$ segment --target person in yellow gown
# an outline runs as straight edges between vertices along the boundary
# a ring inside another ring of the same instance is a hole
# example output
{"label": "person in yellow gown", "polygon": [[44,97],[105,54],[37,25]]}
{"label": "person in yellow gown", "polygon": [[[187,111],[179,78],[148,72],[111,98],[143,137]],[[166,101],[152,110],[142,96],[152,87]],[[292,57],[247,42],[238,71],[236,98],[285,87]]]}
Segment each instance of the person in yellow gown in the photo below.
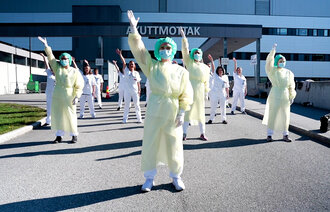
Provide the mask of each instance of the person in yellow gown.
{"label": "person in yellow gown", "polygon": [[133,13],[130,9],[127,13],[131,28],[128,38],[129,45],[134,57],[149,81],[151,92],[146,113],[142,146],[142,155],[141,168],[144,173],[146,180],[142,186],[141,190],[145,192],[150,191],[154,183],[154,179],[157,165],[164,164],[168,165],[170,172],[170,176],[173,180],[173,184],[178,191],[185,189],[184,184],[180,177],[183,170],[184,156],[183,158],[182,127],[184,119],[184,112],[190,109],[193,99],[193,93],[191,85],[189,81],[189,72],[181,66],[172,63],[177,47],[176,43],[170,38],[161,38],[156,42],[155,47],[154,54],[157,60],[152,59],[141,38],[137,30],[137,25],[139,18],[136,20]]}
{"label": "person in yellow gown", "polygon": [[209,91],[209,81],[210,69],[207,65],[202,62],[202,57],[203,53],[201,49],[193,48],[189,55],[189,46],[188,41],[182,28],[180,30],[182,37],[182,50],[183,62],[189,72],[190,81],[194,91],[194,101],[189,111],[186,111],[184,124],[183,125],[183,140],[186,140],[187,132],[189,125],[199,125],[201,136],[200,134],[200,139],[205,141],[208,139],[205,135],[205,99],[207,99],[207,94]]}
{"label": "person in yellow gown", "polygon": [[266,73],[268,77],[272,84],[272,87],[267,99],[265,111],[264,116],[262,123],[268,126],[267,133],[267,141],[269,142],[273,141],[272,137],[274,130],[283,131],[283,140],[287,142],[293,141],[288,137],[289,133],[290,111],[290,106],[293,102],[296,95],[294,78],[294,74],[288,69],[284,68],[286,64],[286,60],[284,56],[278,55],[274,58],[276,52],[276,48],[277,44],[274,44],[273,48],[267,57],[266,62]]}
{"label": "person in yellow gown", "polygon": [[56,139],[53,141],[56,143],[61,142],[65,132],[69,132],[72,137],[71,143],[76,143],[78,134],[77,124],[76,105],[82,93],[84,85],[84,81],[82,76],[78,69],[74,68],[70,66],[72,62],[72,58],[70,54],[66,53],[61,54],[59,58],[61,62],[57,62],[57,61],[52,52],[51,47],[49,47],[46,38],[38,37],[41,42],[45,45],[45,51],[47,56],[51,67],[55,74],[56,84],[54,90],[52,99],[51,114],[52,120],[51,129],[56,131]]}

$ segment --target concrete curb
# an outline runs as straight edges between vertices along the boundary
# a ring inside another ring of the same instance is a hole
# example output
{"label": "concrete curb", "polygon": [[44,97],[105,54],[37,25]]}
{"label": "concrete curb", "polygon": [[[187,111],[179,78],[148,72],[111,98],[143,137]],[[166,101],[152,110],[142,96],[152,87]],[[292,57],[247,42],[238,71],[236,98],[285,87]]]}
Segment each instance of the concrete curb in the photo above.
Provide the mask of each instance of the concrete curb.
{"label": "concrete curb", "polygon": [[[321,135],[318,133],[308,130],[305,129],[301,127],[292,125],[290,123],[289,127],[289,131],[291,131],[295,133],[304,135],[316,140],[320,142],[325,143],[329,145],[330,145],[330,138],[325,136]],[[246,113],[254,117],[258,118],[262,120],[263,119],[263,115],[259,113],[255,112],[251,110],[245,109]],[[241,110],[239,109],[241,108],[237,107],[238,110]]]}
{"label": "concrete curb", "polygon": [[26,126],[25,126],[7,133],[0,135],[0,143],[3,143],[17,137],[22,135],[34,129],[38,128],[43,125],[44,125],[46,121],[46,117],[45,117],[30,125]]}

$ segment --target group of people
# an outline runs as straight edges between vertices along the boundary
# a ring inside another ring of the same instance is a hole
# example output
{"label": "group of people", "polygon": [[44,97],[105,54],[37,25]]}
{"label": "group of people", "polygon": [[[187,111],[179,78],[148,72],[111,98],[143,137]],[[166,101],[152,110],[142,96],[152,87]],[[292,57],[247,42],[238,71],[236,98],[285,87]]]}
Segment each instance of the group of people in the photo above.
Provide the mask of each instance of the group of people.
{"label": "group of people", "polygon": [[[211,124],[214,119],[216,109],[220,103],[222,123],[226,124],[226,102],[229,96],[229,81],[222,66],[215,68],[212,56],[208,56],[211,62],[211,73],[209,67],[202,62],[202,49],[192,49],[189,54],[189,45],[184,30],[180,29],[182,37],[182,51],[184,67],[172,62],[177,50],[177,44],[169,37],[158,39],[155,45],[154,54],[156,60],[152,58],[145,46],[137,29],[139,19],[135,18],[133,13],[130,9],[127,13],[130,24],[130,32],[128,38],[129,47],[136,61],[147,78],[149,92],[147,109],[144,124],[142,151],[141,168],[144,173],[145,182],[140,189],[145,192],[151,191],[154,184],[154,178],[157,172],[157,165],[164,164],[168,165],[173,185],[178,192],[184,190],[185,186],[181,178],[184,163],[183,150],[183,142],[186,138],[189,125],[199,125],[202,140],[207,140],[205,133],[205,99],[210,97],[211,105],[211,115],[207,123]],[[45,39],[39,38],[45,45],[45,50],[51,67],[55,75],[56,83],[52,99],[58,103],[52,105],[52,129],[56,129],[56,140],[61,141],[58,137],[63,135],[64,131],[72,134],[73,140],[77,138],[78,133],[77,129],[76,104],[83,92],[84,80],[78,70],[71,67],[71,56],[63,53],[60,57],[60,62],[56,61]],[[266,72],[273,86],[267,100],[265,115],[262,123],[267,125],[267,141],[271,142],[274,130],[283,130],[283,139],[289,142],[288,131],[290,112],[290,107],[296,95],[293,72],[285,68],[285,57],[278,55],[274,58],[276,49],[276,44],[266,59]],[[121,51],[117,50],[124,66],[121,70],[113,60],[119,73],[120,79],[120,100],[124,95],[125,105],[123,122],[126,123],[131,100],[133,98],[137,118],[138,122],[142,122],[139,98],[141,88],[140,83],[141,78],[135,70],[135,63],[130,61],[128,67]],[[237,60],[233,59],[235,64],[234,73],[234,100],[231,113],[235,114],[237,100],[241,100],[241,112],[245,114],[244,98],[247,92],[245,78],[242,74],[242,68],[237,67]],[[117,110],[122,106],[120,101]]]}

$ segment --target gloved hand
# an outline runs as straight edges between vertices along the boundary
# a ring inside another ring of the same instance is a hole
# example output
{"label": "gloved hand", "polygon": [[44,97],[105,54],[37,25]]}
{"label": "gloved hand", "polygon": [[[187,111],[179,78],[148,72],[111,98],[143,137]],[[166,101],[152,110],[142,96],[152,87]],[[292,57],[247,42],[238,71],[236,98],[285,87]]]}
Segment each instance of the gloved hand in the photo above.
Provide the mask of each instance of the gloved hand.
{"label": "gloved hand", "polygon": [[72,102],[72,105],[76,105],[78,102],[78,98],[76,97],[75,96]]}
{"label": "gloved hand", "polygon": [[290,99],[290,105],[292,105],[294,101],[294,99]]}
{"label": "gloved hand", "polygon": [[140,18],[138,17],[136,20],[134,14],[132,10],[128,10],[127,13],[130,24],[130,29],[132,30],[130,30],[132,34],[136,34],[137,32],[137,25]]}
{"label": "gloved hand", "polygon": [[175,120],[176,127],[179,127],[183,125],[184,121],[184,116],[185,112],[182,108],[177,115],[176,119]]}

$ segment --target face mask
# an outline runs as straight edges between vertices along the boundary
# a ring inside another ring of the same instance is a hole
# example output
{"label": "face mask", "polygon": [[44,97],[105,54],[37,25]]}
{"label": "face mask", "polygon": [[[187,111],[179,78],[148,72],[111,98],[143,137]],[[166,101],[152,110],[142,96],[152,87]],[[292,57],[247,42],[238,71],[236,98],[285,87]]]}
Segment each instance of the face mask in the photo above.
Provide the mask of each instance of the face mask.
{"label": "face mask", "polygon": [[284,63],[280,63],[279,62],[278,67],[283,68],[285,67],[286,63],[287,62],[282,62]]}
{"label": "face mask", "polygon": [[194,54],[194,59],[197,61],[201,61],[202,59],[202,55],[200,54]]}
{"label": "face mask", "polygon": [[169,59],[171,57],[172,51],[173,50],[159,50],[159,54],[162,59]]}
{"label": "face mask", "polygon": [[60,64],[64,67],[69,65],[69,61],[67,60],[60,60]]}

